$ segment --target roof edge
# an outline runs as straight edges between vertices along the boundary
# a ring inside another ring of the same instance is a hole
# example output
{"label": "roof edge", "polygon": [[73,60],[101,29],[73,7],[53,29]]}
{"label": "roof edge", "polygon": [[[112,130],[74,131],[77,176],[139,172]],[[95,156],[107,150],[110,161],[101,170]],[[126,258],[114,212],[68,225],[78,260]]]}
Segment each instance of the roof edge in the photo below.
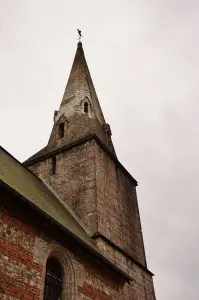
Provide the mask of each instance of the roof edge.
{"label": "roof edge", "polygon": [[[4,152],[19,164],[23,168],[27,171],[33,176],[37,178],[37,180],[41,181],[46,187],[56,198],[67,211],[69,211],[72,216],[79,225],[85,232],[91,239],[91,234],[80,219],[78,217],[72,210],[59,196],[53,188],[49,185],[48,184],[45,180],[39,177],[28,168],[22,163],[19,161],[12,155],[6,150],[1,146],[0,145],[0,150],[2,150]],[[29,201],[28,198],[27,201]],[[1,182],[1,178],[0,180]]]}
{"label": "roof edge", "polygon": [[43,179],[41,179],[42,181],[45,185],[50,191],[57,199],[62,204],[66,210],[68,210],[73,217],[78,223],[86,233],[87,235],[91,237],[91,234],[83,223],[77,216],[73,211],[60,197],[52,187]]}
{"label": "roof edge", "polygon": [[[93,248],[69,230],[59,223],[54,219],[46,213],[19,193],[12,188],[10,186],[0,179],[0,186],[3,186],[13,194],[17,196],[20,200],[26,204],[32,209],[34,210],[47,220],[52,224],[55,226],[65,234],[71,237],[83,247],[85,248],[92,253],[92,254],[103,262],[119,275],[125,279],[125,281],[130,282],[132,279],[128,274],[115,265],[101,253]],[[6,152],[9,154],[7,151]]]}
{"label": "roof edge", "polygon": [[95,239],[99,237],[106,241],[107,243],[116,249],[117,249],[117,251],[123,254],[129,258],[131,260],[139,267],[149,274],[149,275],[154,276],[154,274],[146,267],[140,263],[130,255],[122,249],[116,245],[105,236],[102,234],[98,232],[97,232],[92,235],[92,239]]}
{"label": "roof edge", "polygon": [[135,179],[126,169],[120,162],[117,158],[104,144],[95,133],[90,135],[86,136],[79,140],[71,143],[71,144],[64,146],[54,150],[52,150],[43,155],[39,156],[36,158],[31,160],[27,160],[22,163],[23,165],[28,167],[29,166],[50,156],[53,155],[57,154],[63,151],[67,151],[67,150],[80,145],[90,140],[94,139],[109,156],[127,175],[136,186],[138,185],[138,183]]}

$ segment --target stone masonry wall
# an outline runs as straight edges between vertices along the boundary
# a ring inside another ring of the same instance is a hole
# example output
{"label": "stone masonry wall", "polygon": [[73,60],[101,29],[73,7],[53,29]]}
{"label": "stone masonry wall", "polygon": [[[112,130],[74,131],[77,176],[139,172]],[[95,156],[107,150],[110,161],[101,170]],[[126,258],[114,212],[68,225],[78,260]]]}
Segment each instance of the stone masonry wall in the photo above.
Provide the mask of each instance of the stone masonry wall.
{"label": "stone masonry wall", "polygon": [[[137,201],[135,185],[132,181],[124,172],[107,154],[94,140],[92,140],[57,155],[57,159],[56,174],[52,175],[51,168],[52,168],[51,157],[45,160],[37,163],[29,167],[32,171],[51,185],[65,202],[69,205],[94,236],[94,240],[96,244],[106,257],[126,272],[133,278],[133,282],[125,291],[126,299],[153,300],[155,299],[151,274],[134,262],[130,257],[131,256],[142,265],[146,266],[145,256]],[[106,239],[114,243],[117,247],[108,243]]]}
{"label": "stone masonry wall", "polygon": [[138,265],[125,255],[116,249],[107,244],[101,237],[96,240],[98,247],[105,256],[115,263],[119,267],[125,271],[132,279],[131,283],[124,286],[123,291],[125,299],[132,300],[155,300],[155,294],[153,284],[153,280],[151,274]]}
{"label": "stone masonry wall", "polygon": [[[94,118],[90,118],[90,117],[82,113],[83,114],[72,113],[74,114],[66,119],[63,114],[57,123],[55,121],[52,131],[47,148],[48,149],[54,149],[71,144],[73,142],[75,142],[85,137],[94,133],[103,141],[103,143],[108,145],[106,139],[106,135],[104,130],[98,119]],[[60,139],[58,134],[59,130],[59,123],[64,123],[65,129],[65,136]]]}
{"label": "stone masonry wall", "polygon": [[53,187],[58,194],[71,208],[87,227],[92,234],[100,233],[126,252],[140,263],[146,267],[146,263],[139,214],[136,195],[136,189],[135,185],[127,176],[124,172],[93,139],[77,147],[74,147],[67,151],[61,153],[56,156],[56,173],[52,175],[52,162],[51,157],[45,160],[37,163],[29,167],[36,175],[45,180]]}
{"label": "stone masonry wall", "polygon": [[98,231],[144,266],[146,266],[146,262],[139,214],[136,193],[136,187],[133,182],[124,172],[107,154],[96,142],[95,147],[96,178],[97,200],[97,209],[99,218]]}
{"label": "stone masonry wall", "polygon": [[55,174],[52,174],[52,159],[50,158],[30,166],[28,168],[39,177],[47,182],[70,207],[83,222],[91,232],[97,232],[97,226],[96,219],[97,221],[96,188],[96,178],[95,159],[94,142],[88,142],[80,146],[70,149],[70,151],[62,152],[56,156],[56,170]]}

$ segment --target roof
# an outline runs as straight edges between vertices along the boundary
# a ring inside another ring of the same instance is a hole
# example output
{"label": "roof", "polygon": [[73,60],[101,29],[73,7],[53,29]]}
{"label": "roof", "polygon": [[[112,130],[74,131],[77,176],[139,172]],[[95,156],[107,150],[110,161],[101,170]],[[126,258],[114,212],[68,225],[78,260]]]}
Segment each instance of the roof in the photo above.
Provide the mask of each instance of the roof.
{"label": "roof", "polygon": [[30,161],[31,161],[46,154],[47,152],[48,154],[48,150],[46,145],[45,147],[40,150],[26,160],[27,162]]}
{"label": "roof", "polygon": [[1,180],[17,192],[39,208],[49,216],[51,217],[78,237],[83,240],[88,244],[93,247],[95,247],[91,239],[83,228],[80,222],[76,216],[72,214],[70,208],[66,204],[61,202],[59,198],[47,187],[44,182],[21,164],[10,155],[2,148],[0,148],[0,180]]}
{"label": "roof", "polygon": [[[29,162],[65,145],[68,145],[82,138],[91,134],[95,134],[99,136],[101,140],[116,157],[116,155],[112,141],[110,127],[106,122],[99,102],[91,76],[85,56],[82,44],[79,41],[72,66],[67,83],[59,109],[54,115],[54,122],[50,137],[47,146],[42,149],[27,159],[26,162]],[[59,121],[61,117],[65,117],[68,121],[67,126],[67,134],[60,139],[57,135]],[[86,114],[82,113],[82,104],[85,99],[90,103],[90,110],[91,114]],[[109,128],[109,135],[108,132],[108,126]]]}
{"label": "roof", "polygon": [[[67,84],[64,93],[60,107],[60,108],[66,105],[68,101],[74,101],[69,99],[72,97],[70,96],[79,94],[84,95],[84,96],[89,95],[92,102],[92,109],[96,118],[99,120],[102,125],[106,122],[105,121],[102,110],[100,106],[99,102],[94,86],[88,66],[86,60],[84,53],[83,47],[81,42],[80,41],[77,45],[77,49],[69,76]],[[60,115],[60,109],[59,109],[57,117]],[[89,91],[89,93],[85,93],[85,89]]]}
{"label": "roof", "polygon": [[99,250],[94,244],[91,238],[81,224],[81,223],[76,216],[66,204],[62,202],[56,194],[39,178],[35,175],[12,156],[4,149],[0,145],[0,181],[8,186],[24,198],[35,207],[37,208],[57,223],[64,229],[69,232],[91,250],[97,256],[101,258],[104,262],[108,264],[128,280],[129,276],[113,264],[107,259],[103,255]]}

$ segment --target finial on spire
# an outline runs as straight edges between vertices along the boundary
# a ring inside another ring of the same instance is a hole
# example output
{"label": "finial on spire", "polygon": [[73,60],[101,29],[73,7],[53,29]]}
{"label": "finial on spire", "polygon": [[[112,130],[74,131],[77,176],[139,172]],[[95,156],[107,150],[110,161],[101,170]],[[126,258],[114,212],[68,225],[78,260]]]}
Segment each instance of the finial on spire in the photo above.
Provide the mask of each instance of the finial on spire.
{"label": "finial on spire", "polygon": [[81,30],[77,29],[79,35],[78,39],[80,44],[81,41],[82,36],[83,37],[81,33]]}

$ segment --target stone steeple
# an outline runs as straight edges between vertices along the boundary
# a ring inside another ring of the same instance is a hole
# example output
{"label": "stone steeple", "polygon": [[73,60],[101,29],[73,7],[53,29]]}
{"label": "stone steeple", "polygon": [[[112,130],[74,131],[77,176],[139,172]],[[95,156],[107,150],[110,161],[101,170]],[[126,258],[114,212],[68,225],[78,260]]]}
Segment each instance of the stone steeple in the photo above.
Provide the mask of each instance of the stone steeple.
{"label": "stone steeple", "polygon": [[142,264],[146,266],[145,256],[136,197],[136,187],[137,183],[118,161],[112,144],[110,127],[105,121],[94,87],[84,54],[81,41],[79,42],[70,74],[59,110],[55,112],[53,129],[49,140],[47,146],[34,156],[28,159],[25,163],[35,174],[46,181],[71,208],[83,222],[87,227],[99,244],[106,239],[136,259]]}
{"label": "stone steeple", "polygon": [[81,41],[79,42],[72,67],[59,110],[54,113],[54,126],[47,146],[48,150],[69,144],[87,136],[93,134],[97,135],[107,148],[114,154],[115,154],[114,148],[111,139],[111,133],[110,126],[105,121],[97,96],[91,77],[85,57]]}
{"label": "stone steeple", "polygon": [[105,256],[114,264],[128,273],[133,280],[125,292],[126,296],[115,299],[155,300],[152,278],[152,274],[147,268],[136,190],[137,182],[122,165],[117,158],[112,143],[110,126],[106,123],[94,88],[81,43],[79,42],[69,78],[59,110],[55,112],[53,129],[47,146],[24,163],[32,172],[47,183],[81,220],[95,244]]}
{"label": "stone steeple", "polygon": [[[81,103],[86,97],[89,105],[88,112],[88,115],[97,118],[99,122],[100,122],[102,126],[105,122],[104,118],[95,90],[87,64],[81,42],[79,42],[74,60],[67,84],[59,110],[59,114],[65,113],[69,116],[71,114],[75,111],[82,114],[82,105],[79,106],[79,102]],[[77,101],[74,102],[73,110],[66,112],[68,102],[72,103],[72,99]],[[89,108],[92,107],[92,112]]]}
{"label": "stone steeple", "polygon": [[75,56],[69,77],[64,93],[59,109],[54,112],[54,122],[51,134],[47,146],[29,158],[26,162],[29,162],[49,154],[61,148],[69,145],[84,138],[92,135],[96,135],[107,149],[115,156],[116,155],[112,141],[111,136],[112,135],[110,127],[105,121],[92,80],[86,60],[81,42],[78,42],[77,48]]}

